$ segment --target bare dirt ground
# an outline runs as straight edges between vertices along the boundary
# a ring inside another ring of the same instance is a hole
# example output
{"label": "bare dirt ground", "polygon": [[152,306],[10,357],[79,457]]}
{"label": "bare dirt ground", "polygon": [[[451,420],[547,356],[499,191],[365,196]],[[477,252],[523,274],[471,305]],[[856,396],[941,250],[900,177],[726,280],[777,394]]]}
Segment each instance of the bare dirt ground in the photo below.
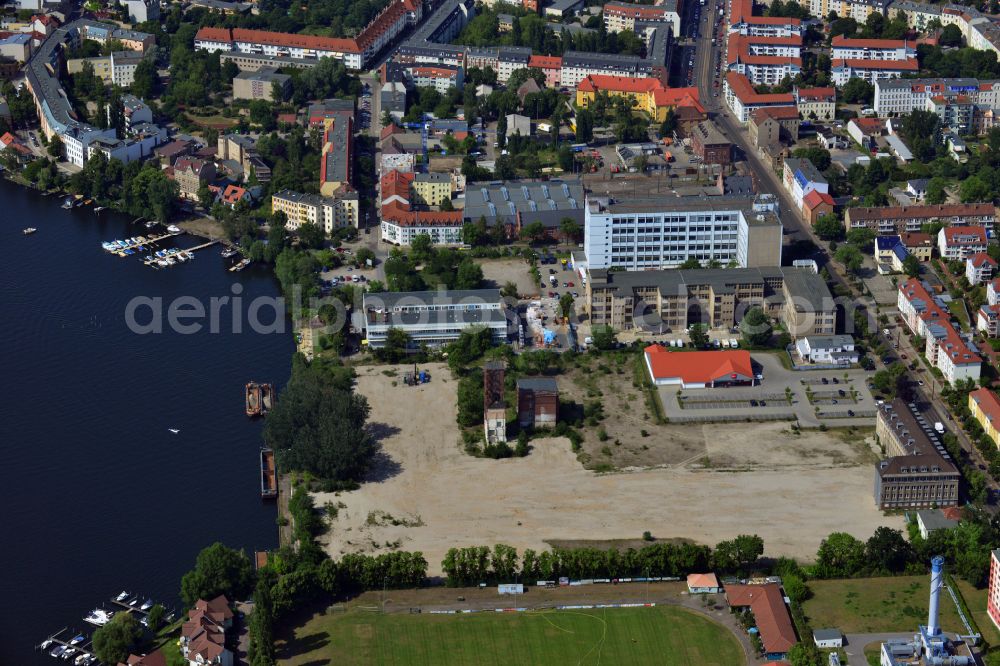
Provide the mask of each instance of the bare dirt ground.
{"label": "bare dirt ground", "polygon": [[[371,422],[381,438],[385,459],[358,491],[317,494],[317,505],[333,504],[340,507],[325,540],[328,552],[335,557],[347,552],[376,553],[393,548],[422,551],[434,576],[448,548],[503,542],[519,548],[545,549],[548,542],[602,539],[635,539],[648,529],[657,538],[687,538],[710,545],[742,533],[758,533],[765,541],[767,554],[811,558],[826,534],[842,530],[866,539],[879,524],[902,528],[902,518],[884,516],[874,507],[871,495],[872,469],[857,446],[834,434],[808,431],[800,436],[781,432],[782,424],[742,424],[703,426],[652,426],[643,442],[668,448],[687,441],[696,451],[671,466],[599,475],[582,467],[565,439],[534,440],[528,457],[496,461],[471,457],[461,450],[455,416],[456,382],[444,366],[428,366],[433,381],[419,387],[406,387],[381,366],[359,368],[358,389],[371,402]],[[720,465],[703,466],[705,457],[758,460],[752,471],[728,472]],[[630,405],[641,421],[643,404],[641,396]],[[620,407],[608,403],[604,408],[609,415]],[[667,433],[677,438],[672,446]]]}
{"label": "bare dirt ground", "polygon": [[517,286],[519,295],[537,295],[539,291],[538,285],[534,281],[529,273],[530,267],[524,259],[518,258],[509,258],[507,259],[489,259],[477,260],[483,271],[484,279],[497,288],[502,288],[506,282],[514,282]]}

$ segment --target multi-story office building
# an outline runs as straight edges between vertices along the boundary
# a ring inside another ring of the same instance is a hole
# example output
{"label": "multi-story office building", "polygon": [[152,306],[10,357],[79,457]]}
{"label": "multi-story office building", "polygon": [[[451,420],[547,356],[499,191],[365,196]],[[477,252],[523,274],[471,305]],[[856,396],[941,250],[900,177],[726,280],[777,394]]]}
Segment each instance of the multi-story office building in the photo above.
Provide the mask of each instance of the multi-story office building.
{"label": "multi-story office building", "polygon": [[885,447],[887,458],[878,464],[875,475],[875,502],[880,509],[900,509],[951,506],[958,505],[961,476],[924,416],[901,400],[897,399],[879,406],[876,421],[876,435],[881,445]]}
{"label": "multi-story office building", "polygon": [[494,288],[481,290],[365,293],[362,307],[366,337],[370,349],[384,347],[390,330],[397,329],[407,333],[415,350],[422,345],[437,346],[456,341],[463,331],[477,327],[484,327],[490,330],[495,342],[505,342],[508,336],[508,314],[499,291]]}
{"label": "multi-story office building", "polygon": [[584,250],[588,267],[594,269],[650,270],[679,266],[689,260],[743,267],[773,266],[781,264],[782,225],[778,217],[778,202],[774,195],[762,195],[754,197],[688,197],[662,196],[658,198],[617,200],[606,197],[589,197],[584,208]]}
{"label": "multi-story office building", "polygon": [[284,212],[287,218],[286,229],[296,230],[304,224],[316,224],[328,234],[336,229],[351,226],[357,228],[359,217],[359,199],[357,191],[352,188],[341,188],[331,198],[313,194],[307,194],[283,190],[272,195],[272,212]]}
{"label": "multi-story office building", "polygon": [[772,318],[780,320],[793,337],[835,334],[836,308],[833,299],[822,278],[807,268],[770,267],[766,268],[675,270],[627,272],[589,269],[586,281],[586,307],[592,325],[609,325],[618,330],[684,331],[693,323],[704,323],[714,328],[730,328],[738,324],[749,309],[759,307]]}

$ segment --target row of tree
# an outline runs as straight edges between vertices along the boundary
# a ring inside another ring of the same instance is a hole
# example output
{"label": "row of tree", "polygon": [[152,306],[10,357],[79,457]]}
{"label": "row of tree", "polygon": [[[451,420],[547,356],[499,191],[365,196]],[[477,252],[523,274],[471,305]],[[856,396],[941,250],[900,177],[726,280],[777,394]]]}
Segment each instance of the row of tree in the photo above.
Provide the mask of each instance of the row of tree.
{"label": "row of tree", "polygon": [[512,582],[517,578],[528,584],[543,580],[555,580],[562,576],[577,579],[633,577],[671,577],[710,570],[726,573],[743,573],[763,555],[763,540],[755,535],[741,535],[732,540],[720,542],[715,549],[693,544],[652,543],[639,549],[560,548],[538,552],[527,548],[519,558],[516,548],[503,544],[449,549],[441,565],[450,586],[477,585],[484,582]]}

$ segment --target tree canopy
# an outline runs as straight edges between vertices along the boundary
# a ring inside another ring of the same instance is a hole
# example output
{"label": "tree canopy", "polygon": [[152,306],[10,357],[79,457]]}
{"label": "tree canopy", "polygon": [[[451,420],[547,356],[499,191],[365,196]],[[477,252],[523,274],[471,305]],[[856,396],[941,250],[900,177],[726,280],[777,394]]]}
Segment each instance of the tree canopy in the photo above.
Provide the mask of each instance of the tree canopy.
{"label": "tree canopy", "polygon": [[181,583],[181,597],[188,605],[192,605],[199,599],[210,600],[223,594],[231,601],[244,598],[252,591],[255,579],[253,566],[245,552],[229,548],[217,541],[203,550],[197,555],[195,568],[183,576]]}

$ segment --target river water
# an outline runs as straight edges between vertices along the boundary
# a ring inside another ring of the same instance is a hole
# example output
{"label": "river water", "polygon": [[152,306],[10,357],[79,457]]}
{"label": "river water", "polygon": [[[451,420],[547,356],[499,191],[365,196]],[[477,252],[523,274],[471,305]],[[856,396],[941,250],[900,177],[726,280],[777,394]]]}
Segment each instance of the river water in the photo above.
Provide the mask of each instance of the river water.
{"label": "river water", "polygon": [[[126,589],[180,610],[179,582],[200,549],[216,540],[251,552],[277,546],[276,508],[259,497],[258,454],[261,424],[245,417],[243,386],[250,379],[285,383],[294,343],[291,333],[232,333],[231,310],[223,309],[219,332],[172,333],[164,315],[164,333],[139,335],[126,325],[126,306],[135,296],[163,298],[163,311],[177,297],[193,297],[207,306],[211,297],[232,296],[235,288],[244,300],[278,295],[278,286],[265,268],[229,273],[217,246],[201,250],[193,261],[164,270],[149,269],[136,257],[120,258],[101,251],[100,241],[150,233],[141,225],[107,211],[97,215],[89,208],[61,210],[59,197],[45,197],[0,180],[0,313],[2,397],[0,401],[0,449],[3,461],[2,485],[6,508],[0,530],[0,665],[64,664],[33,650],[48,634],[67,626],[92,631],[82,620],[88,611]],[[198,239],[180,237],[177,246],[192,247]],[[137,320],[150,321],[150,308],[139,309]],[[23,236],[22,228],[38,227],[36,235]],[[260,319],[273,320],[266,308]]]}

